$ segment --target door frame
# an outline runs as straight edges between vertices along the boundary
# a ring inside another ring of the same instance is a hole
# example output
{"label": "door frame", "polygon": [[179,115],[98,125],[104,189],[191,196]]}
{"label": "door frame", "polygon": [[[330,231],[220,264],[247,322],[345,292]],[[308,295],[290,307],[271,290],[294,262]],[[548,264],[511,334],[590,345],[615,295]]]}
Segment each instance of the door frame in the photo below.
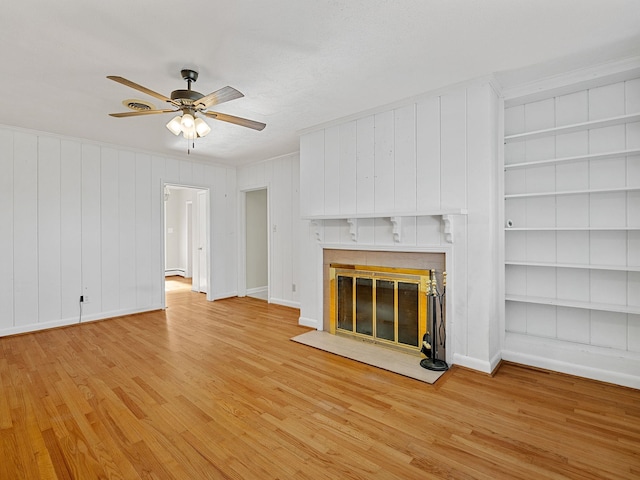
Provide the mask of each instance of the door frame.
{"label": "door frame", "polygon": [[241,189],[238,194],[238,293],[238,297],[244,297],[247,295],[246,276],[246,194],[251,191],[266,190],[267,194],[267,242],[267,300],[270,304],[271,294],[271,247],[272,237],[271,214],[270,203],[271,205],[271,191],[269,182]]}
{"label": "door frame", "polygon": [[181,183],[161,180],[162,192],[161,200],[162,204],[162,214],[160,215],[161,223],[161,246],[162,250],[161,255],[161,277],[160,281],[161,285],[162,308],[166,310],[165,268],[166,270],[166,213],[165,188],[170,187],[186,188],[198,191],[205,191],[207,196],[207,202],[208,212],[205,216],[206,226],[205,224],[206,237],[207,259],[206,265],[207,269],[206,275],[207,283],[207,289],[206,298],[209,302],[214,300],[211,277],[212,250],[211,239],[211,213],[213,210],[211,205],[212,197],[210,187],[202,185]]}

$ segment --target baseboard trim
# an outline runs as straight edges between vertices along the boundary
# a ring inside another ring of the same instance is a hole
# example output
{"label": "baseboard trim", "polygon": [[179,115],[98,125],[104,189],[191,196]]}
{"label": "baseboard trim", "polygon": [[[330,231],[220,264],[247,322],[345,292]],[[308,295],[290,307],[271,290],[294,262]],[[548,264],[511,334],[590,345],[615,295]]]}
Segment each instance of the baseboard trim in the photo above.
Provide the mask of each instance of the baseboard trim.
{"label": "baseboard trim", "polygon": [[174,276],[180,276],[186,278],[185,270],[181,269],[167,269],[169,270],[165,270],[165,277]]}
{"label": "baseboard trim", "polygon": [[238,296],[237,291],[232,291],[234,292],[230,292],[222,293],[218,294],[213,297],[213,300],[220,300],[228,298],[236,297]]}
{"label": "baseboard trim", "polygon": [[39,331],[76,325],[130,315],[159,310],[163,309],[162,305],[154,305],[143,308],[127,309],[106,312],[102,312],[95,314],[83,314],[81,320],[79,314],[75,317],[22,326],[16,326],[0,330],[0,337],[30,333]]}
{"label": "baseboard trim", "polygon": [[480,360],[476,358],[458,354],[453,354],[452,364],[459,365],[470,369],[479,371],[484,373],[491,374],[494,368],[492,366],[492,362],[488,361]]}
{"label": "baseboard trim", "polygon": [[606,369],[601,369],[569,362],[515,351],[503,350],[502,355],[505,361],[556,372],[590,379],[637,389],[640,389],[640,376]]}
{"label": "baseboard trim", "polygon": [[559,340],[529,336],[512,332],[507,332],[502,353],[502,358],[508,361],[609,383],[640,389],[640,353],[590,345],[580,345]]}
{"label": "baseboard trim", "polygon": [[258,287],[250,288],[246,289],[246,295],[252,295],[266,293],[268,292],[268,286],[264,286],[262,287]]}
{"label": "baseboard trim", "polygon": [[317,320],[309,318],[304,317],[300,316],[302,317],[299,317],[298,324],[302,326],[318,329],[318,324]]}
{"label": "baseboard trim", "polygon": [[276,298],[270,298],[268,303],[271,303],[292,308],[300,309],[300,305],[299,302],[296,302],[288,300]]}

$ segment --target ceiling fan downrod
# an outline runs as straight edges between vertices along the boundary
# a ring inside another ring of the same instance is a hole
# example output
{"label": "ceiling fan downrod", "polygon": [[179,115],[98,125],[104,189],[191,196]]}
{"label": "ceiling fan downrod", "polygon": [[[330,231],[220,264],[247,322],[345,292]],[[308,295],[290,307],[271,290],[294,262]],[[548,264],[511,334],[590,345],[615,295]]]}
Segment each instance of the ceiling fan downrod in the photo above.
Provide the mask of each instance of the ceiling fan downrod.
{"label": "ceiling fan downrod", "polygon": [[188,85],[188,90],[191,91],[191,82],[195,83],[197,80],[198,76],[198,72],[190,69],[182,69],[181,73],[183,80],[187,81]]}

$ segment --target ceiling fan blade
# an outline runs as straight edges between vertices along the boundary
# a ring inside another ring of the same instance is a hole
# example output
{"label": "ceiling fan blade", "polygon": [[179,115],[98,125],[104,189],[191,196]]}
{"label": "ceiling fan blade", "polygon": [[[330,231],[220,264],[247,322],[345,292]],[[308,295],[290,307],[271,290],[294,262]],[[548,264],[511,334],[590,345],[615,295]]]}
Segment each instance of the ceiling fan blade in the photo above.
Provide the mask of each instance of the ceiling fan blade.
{"label": "ceiling fan blade", "polygon": [[116,82],[137,90],[144,93],[168,103],[176,104],[173,100],[163,95],[131,81],[119,76],[107,76],[107,78]]}
{"label": "ceiling fan blade", "polygon": [[120,118],[127,117],[140,116],[154,114],[170,113],[174,112],[176,113],[180,113],[180,110],[165,109],[161,110],[146,110],[136,111],[117,113],[110,113],[109,115],[113,117]]}
{"label": "ceiling fan blade", "polygon": [[260,131],[265,128],[266,124],[259,122],[218,112],[206,111],[208,112],[202,112],[207,116],[219,120],[249,128]]}
{"label": "ceiling fan blade", "polygon": [[[194,106],[198,106],[198,107],[203,109],[226,102],[232,100],[245,96],[240,92],[232,87],[226,86],[199,99],[194,102]],[[201,108],[200,105],[204,105]]]}

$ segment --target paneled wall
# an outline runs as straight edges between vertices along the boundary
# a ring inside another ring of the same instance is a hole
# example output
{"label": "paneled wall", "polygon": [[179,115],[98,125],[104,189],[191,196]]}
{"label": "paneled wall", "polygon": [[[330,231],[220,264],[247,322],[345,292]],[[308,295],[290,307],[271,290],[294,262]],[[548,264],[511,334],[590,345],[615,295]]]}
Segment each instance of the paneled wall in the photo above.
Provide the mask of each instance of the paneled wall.
{"label": "paneled wall", "polygon": [[302,215],[309,221],[301,243],[301,272],[303,276],[301,298],[301,323],[321,328],[323,315],[322,294],[322,248],[331,248],[396,251],[430,251],[446,253],[449,278],[448,299],[449,331],[448,360],[484,371],[491,371],[500,359],[498,268],[499,229],[496,190],[499,180],[497,153],[498,97],[489,82],[477,82],[391,108],[382,108],[372,114],[302,132],[300,167]]}
{"label": "paneled wall", "polygon": [[512,99],[505,111],[505,227],[506,313],[506,357],[518,361],[524,358],[536,365],[637,387],[640,383],[640,79],[621,81],[529,102]]}
{"label": "paneled wall", "polygon": [[0,335],[16,333],[78,322],[80,318],[80,295],[85,296],[81,319],[90,320],[163,307],[162,284],[164,278],[162,220],[164,182],[210,187],[212,193],[211,226],[214,247],[211,262],[213,297],[234,295],[236,288],[236,222],[235,169],[193,163],[65,138],[8,128],[0,128],[0,264],[4,268],[0,280]]}
{"label": "paneled wall", "polygon": [[[269,286],[270,302],[295,307],[300,306],[300,277],[299,251],[302,225],[300,218],[299,165],[299,154],[292,154],[238,169],[238,186],[239,196],[244,191],[266,187],[268,191],[268,210],[270,243]],[[239,263],[241,269],[245,268],[242,258]]]}
{"label": "paneled wall", "polygon": [[301,213],[303,217],[320,216],[349,216],[382,213],[392,214],[397,213],[434,212],[443,210],[467,208],[466,194],[467,180],[466,172],[467,98],[465,88],[438,96],[428,97],[417,102],[304,134],[300,141],[301,156],[304,160],[301,165]]}

